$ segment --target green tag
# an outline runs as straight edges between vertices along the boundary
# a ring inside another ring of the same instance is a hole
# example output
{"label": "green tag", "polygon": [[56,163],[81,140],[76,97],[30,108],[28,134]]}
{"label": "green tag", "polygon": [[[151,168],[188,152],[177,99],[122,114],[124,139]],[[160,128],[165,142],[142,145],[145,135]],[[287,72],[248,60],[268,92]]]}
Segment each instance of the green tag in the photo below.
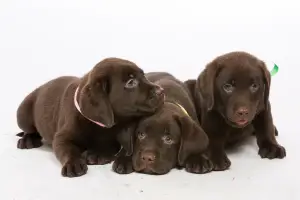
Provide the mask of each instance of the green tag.
{"label": "green tag", "polygon": [[271,75],[272,76],[273,76],[278,72],[279,68],[274,62],[274,66],[272,70],[270,71]]}

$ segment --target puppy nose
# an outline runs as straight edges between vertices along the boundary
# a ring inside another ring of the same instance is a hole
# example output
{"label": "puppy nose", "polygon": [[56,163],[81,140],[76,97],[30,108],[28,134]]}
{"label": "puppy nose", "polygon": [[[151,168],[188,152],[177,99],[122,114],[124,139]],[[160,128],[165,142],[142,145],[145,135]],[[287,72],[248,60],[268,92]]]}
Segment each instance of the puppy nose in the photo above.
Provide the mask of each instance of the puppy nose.
{"label": "puppy nose", "polygon": [[237,115],[241,116],[245,116],[248,115],[248,109],[245,107],[240,107],[237,111]]}
{"label": "puppy nose", "polygon": [[163,94],[164,93],[164,89],[162,87],[158,86],[156,87],[155,87],[154,91],[155,95],[159,95],[158,96]]}
{"label": "puppy nose", "polygon": [[144,162],[150,163],[154,162],[156,157],[153,153],[149,152],[143,152],[141,157]]}

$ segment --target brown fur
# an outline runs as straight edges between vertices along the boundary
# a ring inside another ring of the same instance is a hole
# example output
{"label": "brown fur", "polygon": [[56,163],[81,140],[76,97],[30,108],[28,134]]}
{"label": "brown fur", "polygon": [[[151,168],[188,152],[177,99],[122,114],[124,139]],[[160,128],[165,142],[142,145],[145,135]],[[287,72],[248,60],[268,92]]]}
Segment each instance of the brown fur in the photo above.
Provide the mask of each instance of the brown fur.
{"label": "brown fur", "polygon": [[[48,82],[36,89],[25,98],[19,107],[17,113],[17,119],[19,127],[24,131],[18,135],[22,137],[18,142],[18,148],[23,149],[37,148],[42,145],[41,138],[53,146],[54,152],[57,158],[63,166],[61,172],[63,176],[72,177],[81,176],[87,172],[87,164],[105,164],[111,162],[120,147],[115,137],[117,132],[124,128],[128,122],[138,117],[151,114],[162,105],[164,96],[163,91],[160,87],[148,81],[145,77],[142,70],[135,64],[127,60],[116,58],[107,58],[98,63],[92,70],[81,78],[69,76],[59,77]],[[83,115],[74,107],[74,93],[78,86],[78,91],[77,100],[80,106]],[[86,117],[98,121],[106,125],[106,127],[101,127],[90,121]],[[81,154],[85,151],[85,157]]]}
{"label": "brown fur", "polygon": [[279,145],[276,140],[277,130],[273,123],[269,99],[269,95],[271,80],[270,74],[265,65],[264,62],[246,52],[232,52],[220,56],[216,58],[206,66],[205,70],[200,74],[197,80],[189,80],[185,82],[193,95],[197,110],[199,120],[203,128],[208,135],[210,140],[210,155],[214,165],[214,170],[225,170],[229,168],[231,164],[224,150],[226,145],[237,142],[241,140],[250,133],[254,130],[256,136],[259,149],[259,155],[263,158],[282,158],[286,156],[285,148]]}
{"label": "brown fur", "polygon": [[[134,170],[138,172],[152,174],[165,174],[175,167],[184,167],[188,172],[195,173],[206,173],[212,171],[212,164],[203,153],[206,149],[208,145],[208,137],[199,125],[196,110],[188,90],[183,83],[168,73],[160,72],[146,73],[146,77],[155,84],[159,85],[164,89],[166,96],[164,105],[152,115],[143,118],[126,130],[124,129],[118,136],[120,142],[130,155],[125,155],[125,151],[120,153],[119,157],[115,161],[113,165],[114,171],[121,174],[125,174],[130,173]],[[186,110],[188,114],[179,106],[181,105]]]}

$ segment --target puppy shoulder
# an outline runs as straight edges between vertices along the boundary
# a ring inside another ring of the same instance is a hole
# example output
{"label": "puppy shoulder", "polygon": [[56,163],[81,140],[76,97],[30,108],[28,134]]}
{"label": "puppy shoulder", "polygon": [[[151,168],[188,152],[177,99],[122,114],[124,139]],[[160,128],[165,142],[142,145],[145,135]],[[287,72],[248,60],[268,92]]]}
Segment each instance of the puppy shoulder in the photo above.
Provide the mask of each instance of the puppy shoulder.
{"label": "puppy shoulder", "polygon": [[150,73],[146,73],[145,75],[148,80],[149,78],[149,81],[154,82],[161,80],[170,79],[174,78],[173,77],[170,73],[166,72],[148,72]]}
{"label": "puppy shoulder", "polygon": [[189,92],[189,93],[193,94],[195,90],[196,80],[197,79],[189,79],[183,82],[186,88]]}

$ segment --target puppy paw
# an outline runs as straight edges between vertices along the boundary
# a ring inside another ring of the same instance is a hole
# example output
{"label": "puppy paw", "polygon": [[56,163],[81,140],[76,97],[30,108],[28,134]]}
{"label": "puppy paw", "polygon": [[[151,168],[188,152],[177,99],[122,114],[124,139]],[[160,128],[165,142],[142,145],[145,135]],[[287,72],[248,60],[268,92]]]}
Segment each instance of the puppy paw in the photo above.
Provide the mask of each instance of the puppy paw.
{"label": "puppy paw", "polygon": [[114,160],[114,156],[113,155],[107,156],[109,155],[103,155],[103,154],[92,151],[86,151],[85,153],[86,163],[89,165],[103,165],[111,163]]}
{"label": "puppy paw", "polygon": [[203,155],[199,156],[193,156],[188,158],[186,162],[185,167],[186,171],[190,173],[202,174],[210,172],[213,170],[213,163],[209,160],[207,156]]}
{"label": "puppy paw", "polygon": [[42,140],[41,136],[37,133],[31,133],[29,134],[24,134],[21,136],[22,138],[18,140],[17,144],[17,148],[22,149],[28,149],[37,148],[41,146],[42,146],[42,141],[40,140]]}
{"label": "puppy paw", "polygon": [[88,168],[84,160],[82,159],[75,159],[67,162],[62,168],[61,172],[62,176],[66,177],[70,177],[70,178],[74,177],[78,177],[83,175],[87,173]]}
{"label": "puppy paw", "polygon": [[227,156],[227,155],[224,154],[220,156],[215,156],[212,158],[213,166],[213,170],[216,171],[223,171],[229,169],[230,165],[231,167],[231,162]]}
{"label": "puppy paw", "polygon": [[286,151],[284,147],[277,144],[265,144],[260,148],[258,153],[261,157],[262,158],[266,158],[271,159],[278,158],[282,159],[282,158],[286,157]]}
{"label": "puppy paw", "polygon": [[133,172],[134,171],[133,169],[132,160],[130,156],[120,156],[114,161],[113,166],[113,171],[119,174],[128,174]]}

